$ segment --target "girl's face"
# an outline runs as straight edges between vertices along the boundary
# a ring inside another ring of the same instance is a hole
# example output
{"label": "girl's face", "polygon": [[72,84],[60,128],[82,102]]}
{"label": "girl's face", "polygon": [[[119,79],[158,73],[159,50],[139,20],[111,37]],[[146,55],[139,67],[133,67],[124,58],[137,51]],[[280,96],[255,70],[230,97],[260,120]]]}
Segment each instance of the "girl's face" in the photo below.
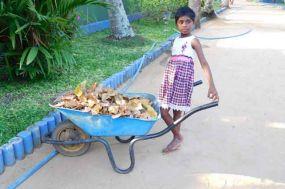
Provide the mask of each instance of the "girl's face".
{"label": "girl's face", "polygon": [[183,35],[189,35],[191,31],[193,23],[192,19],[190,17],[186,16],[181,16],[183,17],[179,17],[179,19],[178,19],[176,24],[178,29],[181,33]]}

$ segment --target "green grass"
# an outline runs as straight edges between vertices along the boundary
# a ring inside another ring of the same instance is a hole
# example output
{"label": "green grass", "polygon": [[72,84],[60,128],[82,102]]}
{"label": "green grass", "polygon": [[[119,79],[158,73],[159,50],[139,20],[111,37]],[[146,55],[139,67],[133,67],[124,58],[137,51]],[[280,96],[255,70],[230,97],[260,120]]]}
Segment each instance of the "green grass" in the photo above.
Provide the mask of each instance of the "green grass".
{"label": "green grass", "polygon": [[73,41],[72,49],[76,59],[77,64],[73,66],[67,71],[60,75],[55,75],[49,78],[39,80],[31,82],[24,81],[18,82],[0,82],[0,144],[6,143],[11,138],[30,125],[40,120],[52,110],[48,105],[50,100],[62,92],[74,89],[76,85],[85,80],[90,84],[94,82],[99,82],[122,69],[133,61],[140,57],[151,47],[154,42],[161,42],[166,40],[170,35],[174,33],[174,21],[171,21],[167,24],[155,22],[151,20],[141,20],[132,24],[137,35],[135,38],[121,41],[112,41],[106,38],[109,34],[109,31],[98,32],[88,36],[77,38]]}
{"label": "green grass", "polygon": [[221,6],[221,1],[215,0],[213,3],[214,10],[217,10],[221,8],[220,4]]}

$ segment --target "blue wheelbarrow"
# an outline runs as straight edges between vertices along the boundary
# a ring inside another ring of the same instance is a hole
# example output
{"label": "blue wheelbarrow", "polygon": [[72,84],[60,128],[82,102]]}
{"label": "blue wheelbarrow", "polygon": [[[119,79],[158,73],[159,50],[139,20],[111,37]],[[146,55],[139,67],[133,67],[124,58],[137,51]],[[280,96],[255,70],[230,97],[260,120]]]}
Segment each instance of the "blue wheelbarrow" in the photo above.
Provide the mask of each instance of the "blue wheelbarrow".
{"label": "blue wheelbarrow", "polygon": [[[141,97],[149,99],[152,103],[152,105],[159,116],[155,119],[148,120],[126,117],[113,118],[109,115],[92,115],[89,113],[71,109],[63,108],[57,108],[57,110],[63,114],[67,119],[67,120],[58,125],[51,135],[43,137],[43,142],[52,144],[57,151],[63,155],[68,156],[77,156],[82,155],[87,152],[92,142],[100,142],[105,148],[114,171],[121,174],[126,174],[132,171],[135,165],[134,146],[136,142],[156,138],[161,136],[167,133],[176,126],[195,113],[212,107],[219,106],[217,101],[205,104],[194,108],[190,111],[184,114],[181,118],[177,120],[171,125],[156,133],[148,134],[148,133],[156,122],[156,121],[160,119],[160,110],[159,105],[154,95],[145,93],[124,93],[124,95],[131,97]],[[120,143],[129,143],[130,164],[128,168],[122,169],[117,166],[109,143],[106,137],[115,137]],[[193,86],[200,85],[203,81],[196,81]]]}

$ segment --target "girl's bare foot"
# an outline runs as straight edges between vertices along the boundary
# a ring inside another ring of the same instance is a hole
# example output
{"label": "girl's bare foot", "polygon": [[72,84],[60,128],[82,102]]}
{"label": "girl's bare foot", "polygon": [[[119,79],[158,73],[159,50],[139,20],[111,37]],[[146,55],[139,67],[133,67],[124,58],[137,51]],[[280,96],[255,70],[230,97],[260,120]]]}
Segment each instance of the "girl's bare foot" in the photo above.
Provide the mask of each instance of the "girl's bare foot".
{"label": "girl's bare foot", "polygon": [[179,149],[181,145],[183,140],[182,137],[178,138],[176,137],[167,145],[168,146],[161,151],[166,154],[174,151]]}

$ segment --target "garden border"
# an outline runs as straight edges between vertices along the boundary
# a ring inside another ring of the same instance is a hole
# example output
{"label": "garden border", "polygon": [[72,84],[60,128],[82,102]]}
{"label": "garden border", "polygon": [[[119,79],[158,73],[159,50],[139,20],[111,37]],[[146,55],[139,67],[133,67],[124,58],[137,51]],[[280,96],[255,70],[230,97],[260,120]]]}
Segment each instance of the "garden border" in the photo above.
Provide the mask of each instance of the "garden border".
{"label": "garden border", "polygon": [[[83,33],[87,35],[100,31],[104,30],[110,27],[110,21],[108,20],[104,20],[102,21],[94,22],[86,25],[80,26],[80,28],[83,32]],[[129,21],[132,22],[140,19],[143,18],[143,14],[141,13],[135,13],[128,16]]]}
{"label": "garden border", "polygon": [[277,0],[260,0],[259,0],[260,3],[265,3],[277,5],[282,5],[282,2],[280,1],[283,1],[285,4],[285,1],[284,0],[278,0],[276,1],[278,2],[273,2]]}
{"label": "garden border", "polygon": [[[282,9],[285,10],[285,4],[281,3],[275,3],[271,1],[273,0],[258,0],[258,4],[259,3],[264,6],[268,6],[277,7]],[[285,3],[285,0],[284,1]]]}

